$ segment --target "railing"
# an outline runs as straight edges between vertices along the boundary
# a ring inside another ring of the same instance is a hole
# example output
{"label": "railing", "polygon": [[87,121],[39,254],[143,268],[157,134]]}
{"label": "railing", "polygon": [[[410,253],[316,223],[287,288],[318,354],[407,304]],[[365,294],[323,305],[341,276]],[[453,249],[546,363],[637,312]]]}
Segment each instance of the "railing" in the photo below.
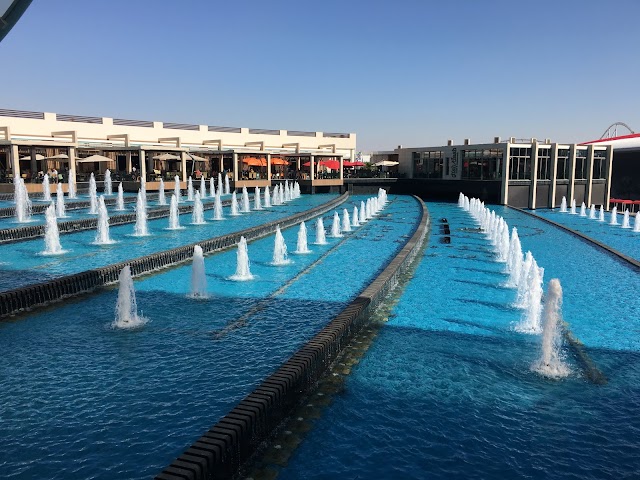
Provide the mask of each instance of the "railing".
{"label": "railing", "polygon": [[350,138],[350,134],[348,133],[330,133],[324,132],[323,135],[323,137],[330,138]]}
{"label": "railing", "polygon": [[174,123],[165,122],[164,124],[163,122],[163,128],[170,129],[184,130],[197,131],[199,130],[199,125],[192,124]]}
{"label": "railing", "polygon": [[5,109],[0,109],[0,116],[19,118],[38,119],[44,119],[44,112],[35,112],[15,110]]}
{"label": "railing", "polygon": [[310,137],[314,137],[316,136],[316,132],[298,131],[289,130],[287,133],[288,136],[297,136]]}
{"label": "railing", "polygon": [[114,125],[125,126],[136,126],[140,127],[153,128],[154,122],[150,121],[131,120],[121,119],[115,119],[114,117],[113,122]]}
{"label": "railing", "polygon": [[101,117],[93,117],[85,116],[71,115],[67,115],[57,114],[56,118],[58,122],[59,121],[75,122],[82,123],[98,124],[102,124],[103,122]]}
{"label": "railing", "polygon": [[211,132],[233,133],[241,133],[241,128],[235,127],[212,126],[208,126],[208,131]]}
{"label": "railing", "polygon": [[249,129],[249,133],[252,134],[274,135],[278,135],[280,134],[280,130],[259,129]]}

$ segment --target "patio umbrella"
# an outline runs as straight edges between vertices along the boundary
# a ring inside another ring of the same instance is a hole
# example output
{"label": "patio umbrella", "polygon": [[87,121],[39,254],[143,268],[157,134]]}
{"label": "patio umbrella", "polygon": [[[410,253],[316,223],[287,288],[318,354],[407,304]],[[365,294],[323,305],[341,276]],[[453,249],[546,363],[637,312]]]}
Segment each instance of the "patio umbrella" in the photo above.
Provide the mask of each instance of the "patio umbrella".
{"label": "patio umbrella", "polygon": [[274,165],[288,165],[289,163],[288,161],[278,157],[276,157],[271,159],[271,164]]}
{"label": "patio umbrella", "polygon": [[353,162],[346,160],[343,161],[343,166],[346,167],[357,167],[364,166],[364,162],[358,161],[353,161]]}
{"label": "patio umbrella", "polygon": [[[40,154],[36,154],[36,160],[44,160],[45,158],[44,156]],[[20,160],[31,160],[31,156],[24,156],[26,157],[21,157]]]}
{"label": "patio umbrella", "polygon": [[260,166],[258,167],[266,166],[266,160],[261,159],[254,157],[244,157],[242,161],[249,166]]}
{"label": "patio umbrella", "polygon": [[[323,160],[315,163],[316,166],[323,166],[330,169],[335,170],[339,169],[340,162],[337,160]],[[310,166],[310,162],[307,162],[302,165],[306,167]]]}
{"label": "patio umbrella", "polygon": [[101,162],[112,162],[116,161],[112,159],[101,155],[93,155],[84,158],[80,158],[75,161],[78,163]]}
{"label": "patio umbrella", "polygon": [[384,161],[380,161],[373,164],[376,166],[381,166],[379,167],[386,166],[395,166],[399,164],[400,163],[396,161],[382,160]]}
{"label": "patio umbrella", "polygon": [[187,154],[191,159],[195,161],[205,162],[209,161],[206,158],[195,155],[196,154],[187,153]]}
{"label": "patio umbrella", "polygon": [[152,157],[152,159],[157,160],[180,160],[182,156],[178,156],[173,154],[167,153],[162,153],[164,154],[157,155]]}
{"label": "patio umbrella", "polygon": [[51,157],[46,157],[46,159],[69,159],[69,156],[65,154],[57,154],[59,155],[49,156]]}

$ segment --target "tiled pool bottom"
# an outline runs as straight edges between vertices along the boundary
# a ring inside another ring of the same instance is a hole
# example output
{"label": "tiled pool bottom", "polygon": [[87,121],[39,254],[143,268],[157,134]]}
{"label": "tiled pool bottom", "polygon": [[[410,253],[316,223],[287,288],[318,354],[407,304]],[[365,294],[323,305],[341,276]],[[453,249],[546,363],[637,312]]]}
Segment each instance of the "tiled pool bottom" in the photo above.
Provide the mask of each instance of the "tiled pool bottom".
{"label": "tiled pool bottom", "polygon": [[[429,204],[435,232],[415,275],[361,363],[354,367],[343,391],[328,408],[279,474],[279,479],[324,478],[634,478],[640,470],[640,353],[633,343],[597,334],[598,324],[591,323],[592,334],[586,336],[588,325],[581,325],[579,330],[588,338],[587,352],[610,381],[599,387],[586,381],[573,361],[574,375],[562,381],[546,381],[529,368],[538,355],[538,338],[514,333],[511,328],[520,313],[510,307],[514,292],[500,287],[502,265],[493,262],[487,243],[481,236],[460,229],[473,226],[468,215],[452,205]],[[542,230],[549,228],[537,219],[522,219],[517,211],[506,220],[526,235],[526,246],[549,272],[544,281],[558,275],[570,294],[565,303],[577,297],[586,284],[596,289],[601,283],[583,275],[581,269],[571,270],[571,278],[562,278],[563,266],[571,260],[563,249],[555,252],[566,257],[551,265],[554,247]],[[602,322],[623,337],[622,325],[627,325],[627,336],[637,337],[640,318],[637,299],[620,299],[624,305],[610,313],[606,305],[612,298],[605,294],[599,304],[588,296],[592,309],[599,310]],[[452,233],[450,246],[439,243],[438,218],[448,217]],[[597,254],[593,276],[606,275],[609,264],[619,267],[618,261]],[[571,323],[579,312],[565,304],[565,319]],[[561,237],[567,251],[575,247],[569,239]],[[610,316],[623,316],[616,326]],[[579,248],[575,255],[586,257]]]}

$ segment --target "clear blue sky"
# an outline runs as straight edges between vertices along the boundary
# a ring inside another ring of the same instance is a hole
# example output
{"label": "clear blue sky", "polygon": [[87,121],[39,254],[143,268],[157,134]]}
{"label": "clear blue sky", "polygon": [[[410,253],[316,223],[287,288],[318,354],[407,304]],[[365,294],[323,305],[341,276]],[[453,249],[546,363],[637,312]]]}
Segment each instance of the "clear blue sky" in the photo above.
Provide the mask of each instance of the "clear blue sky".
{"label": "clear blue sky", "polygon": [[494,136],[550,138],[559,141],[582,141],[598,138],[609,124],[621,120],[640,132],[640,23],[640,1],[545,0],[530,2],[511,0],[387,1],[325,0],[321,1],[105,0],[35,0],[0,46],[2,108],[201,124],[261,128],[357,132],[360,150],[392,149],[399,144],[406,146],[442,145],[449,137],[460,143],[467,136],[474,142],[491,140]]}

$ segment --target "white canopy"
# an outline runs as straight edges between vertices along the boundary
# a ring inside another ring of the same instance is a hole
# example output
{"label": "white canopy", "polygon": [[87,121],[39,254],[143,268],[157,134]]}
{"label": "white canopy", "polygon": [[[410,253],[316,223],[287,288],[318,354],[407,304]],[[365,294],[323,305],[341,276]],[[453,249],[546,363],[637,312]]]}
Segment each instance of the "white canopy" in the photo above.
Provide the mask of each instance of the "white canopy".
{"label": "white canopy", "polygon": [[[40,154],[36,154],[36,160],[44,160],[45,158],[44,156]],[[21,157],[20,160],[31,160],[31,156],[24,156],[26,157]]]}
{"label": "white canopy", "polygon": [[75,160],[79,163],[100,162],[113,162],[114,160],[104,156],[100,155],[92,155],[86,158],[82,158]]}
{"label": "white canopy", "polygon": [[161,161],[168,160],[180,160],[181,158],[182,157],[173,154],[167,153],[162,153],[164,154],[157,155],[152,157],[152,159],[157,160],[163,160]]}
{"label": "white canopy", "polygon": [[399,164],[399,162],[395,161],[384,160],[379,162],[374,163],[375,166],[394,166]]}
{"label": "white canopy", "polygon": [[62,160],[65,159],[69,159],[69,156],[65,154],[57,154],[59,155],[49,156],[51,157],[46,157],[46,159],[58,159]]}
{"label": "white canopy", "polygon": [[195,155],[196,154],[187,153],[187,155],[193,159],[195,161],[207,162],[208,161],[206,158]]}

